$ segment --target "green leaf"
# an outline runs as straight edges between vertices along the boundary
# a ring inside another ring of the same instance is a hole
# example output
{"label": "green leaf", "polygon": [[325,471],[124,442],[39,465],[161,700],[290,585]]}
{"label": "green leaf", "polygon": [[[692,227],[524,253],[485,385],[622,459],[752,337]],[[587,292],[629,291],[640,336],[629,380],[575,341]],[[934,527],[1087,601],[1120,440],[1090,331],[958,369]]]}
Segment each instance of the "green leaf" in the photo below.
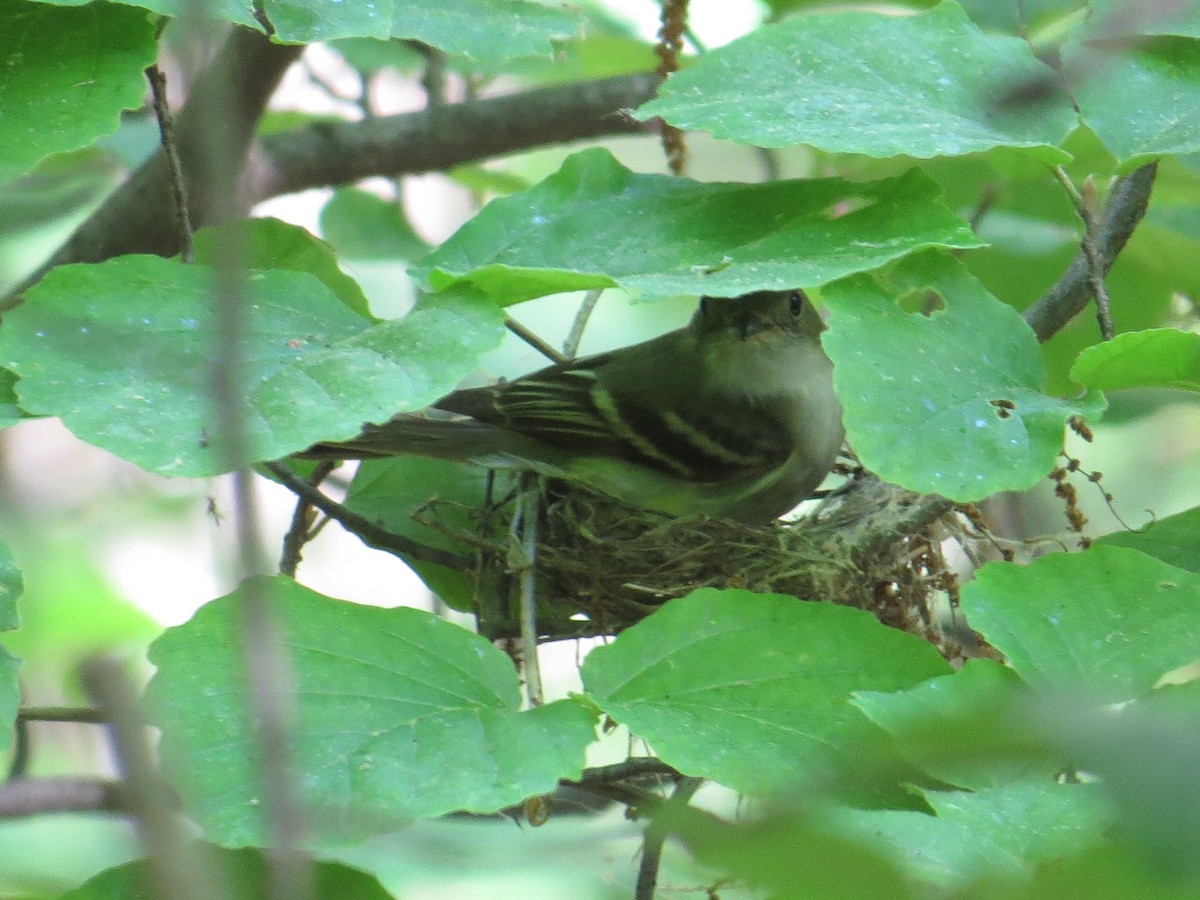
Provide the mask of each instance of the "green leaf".
{"label": "green leaf", "polygon": [[[20,661],[0,646],[0,752],[6,750],[11,740],[12,730],[21,698],[21,692],[17,677]],[[0,631],[9,631],[18,628],[16,602],[23,592],[23,579],[7,545],[0,542]]]}
{"label": "green leaf", "polygon": [[20,407],[16,392],[17,376],[13,372],[0,368],[0,428],[11,426],[28,418],[28,414]]}
{"label": "green leaf", "polygon": [[[1095,415],[1102,407],[1102,397],[1075,403],[1044,395],[1045,373],[1036,337],[1016,311],[991,296],[955,259],[929,252],[904,261],[885,273],[850,278],[825,287],[824,297],[834,313],[823,343],[834,363],[835,388],[842,403],[848,438],[865,466],[885,480],[924,493],[937,493],[957,501],[976,501],[1002,490],[1022,490],[1031,487],[1052,468],[1062,444],[1064,423],[1072,414]],[[934,293],[945,307],[928,314],[902,312],[895,298]]]}
{"label": "green leaf", "polygon": [[1099,538],[1095,544],[1134,549],[1181,569],[1200,574],[1200,508],[1194,508],[1179,514],[1155,521],[1137,531],[1117,531]]}
{"label": "green leaf", "polygon": [[355,188],[338,189],[322,209],[320,220],[321,231],[339,254],[352,259],[416,260],[429,253],[430,245],[416,235],[398,203],[386,200],[372,193]]}
{"label": "green leaf", "polygon": [[415,608],[380,609],[333,600],[280,577],[258,580],[202,607],[189,623],[167,630],[150,648],[149,659],[158,668],[146,694],[163,734],[163,751],[185,803],[210,838],[226,846],[261,845],[268,835],[259,798],[262,794],[240,649],[240,607],[249,588],[265,592],[281,620],[296,690],[292,754],[315,845],[330,845],[358,840],[367,834],[396,828],[408,820],[460,810],[490,812],[554,788],[558,779],[579,777],[585,747],[594,737],[594,717],[578,703],[563,700],[522,713],[518,677],[509,658],[482,637]]}
{"label": "green leaf", "polygon": [[657,297],[681,294],[735,295],[753,290],[813,286],[856,272],[868,270],[924,247],[940,246],[964,248],[980,245],[966,223],[943,206],[934,183],[915,170],[895,178],[862,184],[836,179],[779,181],[765,184],[699,183],[684,178],[635,174],[618,163],[606,149],[591,149],[570,156],[558,172],[527,191],[493,201],[420,264],[413,276],[440,288],[464,278],[505,304],[561,291],[613,286]]}
{"label": "green leaf", "polygon": [[4,112],[0,135],[0,184],[10,181],[50,154],[83,148],[100,136],[117,131],[121,111],[140,106],[148,88],[142,71],[155,60],[156,48],[151,24],[141,11],[97,2],[75,10],[21,2],[8,2],[0,11],[0,107]]}
{"label": "green leaf", "polygon": [[447,53],[462,54],[483,61],[495,61],[530,55],[550,55],[553,42],[573,36],[579,27],[579,16],[568,7],[554,7],[524,0],[427,0],[421,3],[397,2],[391,28],[391,37],[418,39]]}
{"label": "green leaf", "polygon": [[[202,887],[210,885],[219,889],[222,900],[259,900],[270,895],[270,864],[266,851],[255,849],[230,850],[197,841],[184,849],[208,880],[200,882]],[[312,880],[311,900],[393,900],[393,895],[384,889],[375,876],[339,862],[315,860],[310,863]],[[144,859],[102,871],[77,888],[60,896],[57,900],[130,900],[145,896],[145,885],[151,882],[155,870]]]}
{"label": "green leaf", "polygon": [[1078,554],[1049,554],[1024,567],[1002,562],[986,564],[962,590],[961,607],[972,627],[1003,653],[1014,670],[1030,685],[1043,692],[1087,691],[1101,702],[1120,702],[1146,693],[1164,673],[1196,660],[1195,634],[1200,630],[1200,576],[1175,567],[1136,551],[1113,546],[1097,546]]}
{"label": "green leaf", "polygon": [[[484,537],[477,517],[487,495],[488,471],[479,467],[417,457],[397,457],[390,459],[364,462],[359,466],[346,498],[347,507],[392,532],[425,544],[469,556],[474,552],[474,545],[448,536],[447,530]],[[431,590],[452,607],[464,611],[474,611],[475,580],[468,574],[442,566],[403,557]]]}
{"label": "green leaf", "polygon": [[762,796],[795,786],[833,751],[846,754],[868,742],[874,729],[847,701],[855,690],[895,690],[948,671],[948,666],[929,643],[884,626],[863,610],[737,590],[702,589],[668,603],[641,622],[621,633],[611,644],[595,648],[583,663],[582,680],[589,697],[605,712],[649,743],[660,758],[685,773],[709,778],[741,792]]}
{"label": "green leaf", "polygon": [[[213,319],[211,270],[153,257],[126,256],[97,265],[59,266],[26,295],[26,303],[7,314],[0,330],[0,364],[19,374],[18,392],[22,405],[33,414],[58,415],[77,436],[159,474],[194,477],[223,471],[228,464],[217,443],[222,432],[211,401],[214,349],[222,338]],[[354,437],[365,421],[381,421],[400,411],[418,409],[450,390],[502,336],[502,315],[490,302],[458,292],[430,299],[407,317],[371,326],[308,273],[273,270],[252,272],[244,284],[250,301],[245,344],[248,392],[243,401],[255,460],[277,458],[320,441]]]}
{"label": "green leaf", "polygon": [[954,886],[977,877],[1017,877],[1031,874],[1035,864],[1071,856],[1099,843],[1111,817],[1097,786],[1058,784],[1048,779],[970,792],[922,792],[936,815],[894,810],[846,810],[835,817],[843,823],[847,836],[869,837],[920,880],[943,886]]}
{"label": "green leaf", "polygon": [[635,113],[643,120],[659,116],[681,129],[704,129],[719,138],[765,147],[808,144],[822,150],[880,157],[903,155],[921,158],[977,152],[1000,146],[1027,148],[1046,161],[1063,162],[1069,157],[1056,147],[1074,127],[1075,117],[1064,93],[1036,107],[1010,111],[998,106],[1005,86],[1052,78],[1052,72],[1033,55],[1025,41],[1011,36],[988,36],[977,28],[957,4],[948,1],[927,12],[908,17],[846,10],[799,18],[761,28],[701,57],[694,65],[671,76],[655,98]]}
{"label": "green leaf", "polygon": [[1125,388],[1166,387],[1200,392],[1200,335],[1175,329],[1154,329],[1120,334],[1110,340],[1085,349],[1079,356],[1070,373],[1072,380],[1092,390],[1106,391]]}
{"label": "green leaf", "polygon": [[351,309],[366,318],[370,315],[368,302],[358,284],[340,269],[332,247],[303,228],[272,218],[252,218],[216,228],[204,228],[195,235],[194,246],[197,263],[210,266],[218,265],[222,258],[221,241],[228,241],[236,250],[236,263],[250,269],[276,269],[309,273],[315,276]]}
{"label": "green leaf", "polygon": [[[1049,779],[1063,767],[1061,759],[1049,764],[1043,756],[1028,758],[1012,752],[1010,744],[989,742],[1008,723],[999,723],[994,728],[982,727],[980,709],[1000,716],[1026,697],[1027,691],[1013,671],[987,659],[969,659],[960,671],[927,681],[900,692],[856,691],[852,703],[874,723],[894,737],[899,754],[911,764],[945,782],[962,788],[983,789],[1036,778]],[[973,726],[970,736],[962,735],[963,725]]]}
{"label": "green leaf", "polygon": [[1077,41],[1068,42],[1063,55],[1064,71],[1077,74],[1073,91],[1083,119],[1127,171],[1159,155],[1200,151],[1200,42],[1194,39],[1166,37],[1139,41],[1135,49],[1118,52]]}
{"label": "green leaf", "polygon": [[892,900],[905,900],[922,896],[908,887],[901,870],[865,841],[847,839],[842,828],[836,830],[804,810],[800,814],[776,813],[761,821],[724,822],[714,816],[695,814],[680,818],[677,824],[667,812],[667,823],[700,861],[765,890],[772,900],[834,900],[874,900],[885,896]]}

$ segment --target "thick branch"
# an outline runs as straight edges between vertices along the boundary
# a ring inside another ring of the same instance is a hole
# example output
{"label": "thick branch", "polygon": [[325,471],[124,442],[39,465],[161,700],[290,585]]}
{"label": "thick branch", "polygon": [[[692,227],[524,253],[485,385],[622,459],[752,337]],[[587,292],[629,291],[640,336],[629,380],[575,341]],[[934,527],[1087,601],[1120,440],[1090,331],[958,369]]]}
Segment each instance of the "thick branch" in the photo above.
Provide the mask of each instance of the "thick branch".
{"label": "thick branch", "polygon": [[622,112],[652,98],[659,79],[650,73],[574,83],[488,99],[436,106],[422,111],[356,122],[315,124],[299,130],[265,137],[243,190],[254,202],[304,189],[352,182],[370,176],[396,176],[444,169],[534,147],[617,134],[653,131]]}

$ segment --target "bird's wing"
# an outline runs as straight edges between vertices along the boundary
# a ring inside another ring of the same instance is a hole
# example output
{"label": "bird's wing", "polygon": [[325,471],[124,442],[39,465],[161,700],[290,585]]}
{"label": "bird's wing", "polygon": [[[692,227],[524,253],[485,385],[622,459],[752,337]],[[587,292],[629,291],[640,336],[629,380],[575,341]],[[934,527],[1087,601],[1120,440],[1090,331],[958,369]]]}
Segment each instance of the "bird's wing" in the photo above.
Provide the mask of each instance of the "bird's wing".
{"label": "bird's wing", "polygon": [[[713,402],[719,399],[700,395],[688,372],[643,372],[609,367],[613,354],[606,354],[548,368],[508,383],[453,393],[436,404],[439,408],[495,424],[581,454],[616,458],[647,465],[683,479],[702,482],[724,480],[740,474],[764,471],[784,462],[795,447],[792,438],[768,403],[749,406],[744,402]],[[649,379],[654,381],[653,406],[646,402]]]}

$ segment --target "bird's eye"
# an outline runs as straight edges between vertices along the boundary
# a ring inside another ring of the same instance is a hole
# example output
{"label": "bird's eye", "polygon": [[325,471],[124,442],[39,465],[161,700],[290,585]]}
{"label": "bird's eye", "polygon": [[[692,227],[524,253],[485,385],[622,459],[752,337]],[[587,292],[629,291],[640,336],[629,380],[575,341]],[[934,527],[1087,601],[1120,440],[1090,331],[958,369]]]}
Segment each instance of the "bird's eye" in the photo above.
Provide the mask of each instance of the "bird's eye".
{"label": "bird's eye", "polygon": [[793,291],[790,295],[790,309],[793,316],[799,316],[803,310],[805,297],[802,291]]}

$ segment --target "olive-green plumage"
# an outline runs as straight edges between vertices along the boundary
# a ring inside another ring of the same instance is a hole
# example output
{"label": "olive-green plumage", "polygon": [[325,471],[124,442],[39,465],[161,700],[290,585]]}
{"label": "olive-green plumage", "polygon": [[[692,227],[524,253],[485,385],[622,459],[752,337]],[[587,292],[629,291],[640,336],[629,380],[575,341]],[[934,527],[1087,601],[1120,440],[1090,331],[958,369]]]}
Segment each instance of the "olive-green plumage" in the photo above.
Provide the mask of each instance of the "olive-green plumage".
{"label": "olive-green plumage", "polygon": [[455,392],[433,404],[438,409],[469,418],[452,420],[402,414],[381,425],[368,425],[358,437],[342,443],[318,444],[302,455],[311,457],[368,458],[413,454],[471,462],[490,467],[527,469],[582,482],[634,505],[678,515],[713,515],[754,523],[765,522],[790,510],[817,487],[831,468],[843,440],[841,410],[832,388],[832,366],[819,344],[822,321],[803,293],[762,291],[735,298],[704,298],[688,326],[644,343],[548,367],[510,382]]}

